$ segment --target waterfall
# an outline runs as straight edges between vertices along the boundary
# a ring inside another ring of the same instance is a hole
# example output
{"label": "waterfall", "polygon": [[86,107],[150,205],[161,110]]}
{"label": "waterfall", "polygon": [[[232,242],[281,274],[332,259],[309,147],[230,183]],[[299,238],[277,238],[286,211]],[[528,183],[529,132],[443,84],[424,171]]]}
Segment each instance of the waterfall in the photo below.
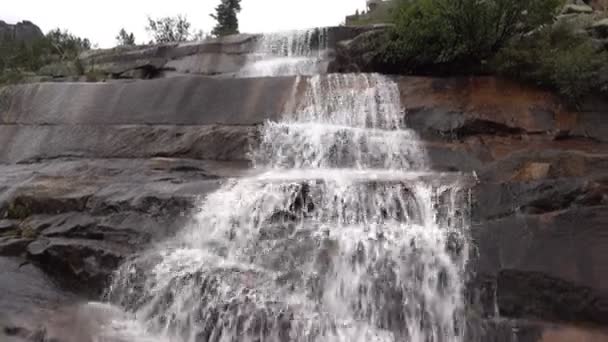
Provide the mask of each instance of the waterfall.
{"label": "waterfall", "polygon": [[239,73],[239,77],[281,76],[292,75],[312,75],[322,73],[327,70],[328,63],[325,57],[328,51],[327,30],[322,28],[300,30],[277,33],[264,34],[258,41],[249,62]]}
{"label": "waterfall", "polygon": [[187,227],[174,239],[149,250],[126,263],[118,270],[108,293],[108,299],[133,314],[141,330],[160,341],[191,342],[265,341],[424,342],[464,342],[465,325],[464,292],[465,268],[468,259],[466,191],[458,174],[441,174],[430,171],[423,147],[415,133],[404,126],[398,87],[391,79],[378,75],[320,75],[301,79],[307,84],[303,99],[279,122],[268,122],[260,129],[261,143],[251,154],[257,173],[249,177],[230,180],[202,201],[194,224]]}

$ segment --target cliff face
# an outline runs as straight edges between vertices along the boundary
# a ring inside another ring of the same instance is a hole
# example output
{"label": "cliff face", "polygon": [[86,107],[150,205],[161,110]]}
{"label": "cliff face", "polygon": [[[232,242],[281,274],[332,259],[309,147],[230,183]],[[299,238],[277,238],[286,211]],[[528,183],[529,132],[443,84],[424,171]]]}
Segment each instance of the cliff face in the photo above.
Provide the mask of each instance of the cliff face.
{"label": "cliff face", "polygon": [[559,322],[607,324],[608,282],[605,226],[608,222],[608,121],[606,117],[607,104],[595,103],[583,107],[578,111],[569,111],[553,94],[491,78],[454,79],[402,78],[400,83],[409,125],[419,131],[428,143],[432,162],[438,170],[475,171],[480,183],[472,189],[473,207],[472,233],[476,248],[472,268],[475,272],[473,287],[481,290],[476,298],[485,309],[484,315],[492,315],[496,309],[500,316]]}
{"label": "cliff face", "polygon": [[43,37],[44,36],[40,28],[34,24],[28,21],[23,21],[13,25],[12,24],[8,24],[4,21],[0,21],[0,44],[4,41],[9,40],[19,42],[23,42],[27,44],[32,42]]}
{"label": "cliff face", "polygon": [[[177,77],[98,83],[37,83],[0,89],[0,268],[7,271],[0,278],[0,295],[0,323],[14,335],[27,335],[26,328],[40,308],[65,307],[83,298],[98,298],[117,265],[149,244],[171,235],[186,224],[201,198],[217,188],[227,178],[250,172],[248,151],[259,142],[258,126],[266,120],[275,120],[295,104],[307,85],[305,77],[235,78],[182,75]],[[480,341],[501,341],[498,336],[518,336],[521,342],[605,340],[607,335],[600,330],[565,326],[590,325],[601,327],[608,325],[608,166],[608,105],[598,100],[571,111],[551,93],[492,78],[445,78],[397,77],[406,124],[420,134],[435,170],[475,172],[479,183],[471,190],[474,251],[468,295],[479,322],[472,320],[472,330]],[[232,51],[234,45],[217,42],[202,49],[198,44],[196,56]],[[98,51],[95,63],[129,60],[132,56],[115,52],[105,61]],[[178,55],[184,46],[163,47],[165,56]],[[16,293],[14,281],[33,284]]]}

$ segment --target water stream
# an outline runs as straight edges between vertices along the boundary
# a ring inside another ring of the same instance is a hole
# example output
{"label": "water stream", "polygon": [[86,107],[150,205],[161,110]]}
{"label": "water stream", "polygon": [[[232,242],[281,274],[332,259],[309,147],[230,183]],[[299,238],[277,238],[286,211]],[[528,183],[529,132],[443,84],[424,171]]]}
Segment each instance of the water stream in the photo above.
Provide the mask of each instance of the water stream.
{"label": "water stream", "polygon": [[327,70],[328,64],[328,59],[326,58],[328,51],[327,30],[322,28],[303,30],[266,34],[262,36],[257,43],[255,50],[246,66],[239,73],[238,77],[262,77],[296,75],[311,75],[323,73]]}
{"label": "water stream", "polygon": [[[285,114],[280,122],[268,122],[260,129],[261,144],[251,152],[256,175],[227,181],[221,189],[209,195],[201,202],[195,223],[187,227],[176,237],[125,263],[118,271],[108,292],[108,300],[132,315],[134,323],[117,322],[126,341],[154,337],[155,341],[188,342],[319,341],[370,342],[374,341],[451,342],[464,341],[465,322],[463,293],[468,250],[467,192],[458,174],[439,174],[430,170],[424,149],[415,133],[404,126],[398,87],[390,78],[372,74],[348,74],[305,77],[306,91],[293,111]],[[276,61],[276,65],[268,69],[272,76],[283,61]]]}

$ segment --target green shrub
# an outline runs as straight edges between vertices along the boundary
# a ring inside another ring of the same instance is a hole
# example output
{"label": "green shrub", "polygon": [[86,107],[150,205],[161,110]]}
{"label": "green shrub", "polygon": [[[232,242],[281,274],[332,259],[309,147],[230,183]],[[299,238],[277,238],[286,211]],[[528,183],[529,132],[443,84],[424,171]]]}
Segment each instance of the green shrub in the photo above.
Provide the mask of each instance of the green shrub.
{"label": "green shrub", "polygon": [[56,29],[51,31],[44,37],[35,41],[29,42],[5,40],[0,45],[0,85],[16,83],[20,82],[25,74],[38,71],[43,66],[62,61],[74,62],[82,51],[90,49],[90,44],[89,40],[75,36],[64,30]]}
{"label": "green shrub", "polygon": [[187,41],[191,35],[190,29],[191,23],[187,20],[186,16],[178,15],[175,17],[165,17],[154,19],[148,16],[148,24],[145,29],[153,36],[155,43],[163,43]]}
{"label": "green shrub", "polygon": [[358,13],[354,15],[348,17],[347,22],[348,25],[365,25],[380,24],[384,24],[392,22],[393,18],[393,13],[397,7],[395,1],[381,2],[376,9],[372,11],[364,13]]}
{"label": "green shrub", "polygon": [[24,74],[18,70],[11,69],[9,70],[4,70],[0,72],[0,87],[6,85],[16,84],[21,82],[24,78]]}
{"label": "green shrub", "polygon": [[599,51],[594,47],[590,38],[585,35],[577,34],[569,25],[559,25],[543,27],[532,34],[512,41],[494,59],[493,64],[498,72],[512,78],[532,82],[542,86],[552,88],[568,99],[575,102],[580,99],[583,95],[595,92],[605,91],[608,84],[607,80],[602,78],[608,71],[608,53],[604,51]]}
{"label": "green shrub", "polygon": [[438,65],[455,65],[479,66],[482,62],[495,54],[513,37],[551,21],[561,6],[563,0],[402,0],[395,11],[394,22],[395,26],[382,52],[383,59],[386,63],[399,66],[400,71],[411,71],[434,67]]}

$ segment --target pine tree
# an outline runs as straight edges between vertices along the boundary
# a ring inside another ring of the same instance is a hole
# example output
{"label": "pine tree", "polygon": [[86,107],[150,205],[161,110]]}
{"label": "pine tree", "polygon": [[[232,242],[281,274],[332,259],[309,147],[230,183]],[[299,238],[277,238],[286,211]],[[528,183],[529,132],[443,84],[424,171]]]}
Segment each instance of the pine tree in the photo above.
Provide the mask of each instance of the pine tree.
{"label": "pine tree", "polygon": [[221,2],[216,8],[216,13],[210,16],[215,19],[217,23],[212,32],[213,36],[222,36],[239,33],[237,13],[241,11],[240,0],[221,0]]}
{"label": "pine tree", "polygon": [[123,28],[122,28],[116,38],[117,42],[119,46],[134,46],[135,44],[135,38],[133,33],[129,33]]}

